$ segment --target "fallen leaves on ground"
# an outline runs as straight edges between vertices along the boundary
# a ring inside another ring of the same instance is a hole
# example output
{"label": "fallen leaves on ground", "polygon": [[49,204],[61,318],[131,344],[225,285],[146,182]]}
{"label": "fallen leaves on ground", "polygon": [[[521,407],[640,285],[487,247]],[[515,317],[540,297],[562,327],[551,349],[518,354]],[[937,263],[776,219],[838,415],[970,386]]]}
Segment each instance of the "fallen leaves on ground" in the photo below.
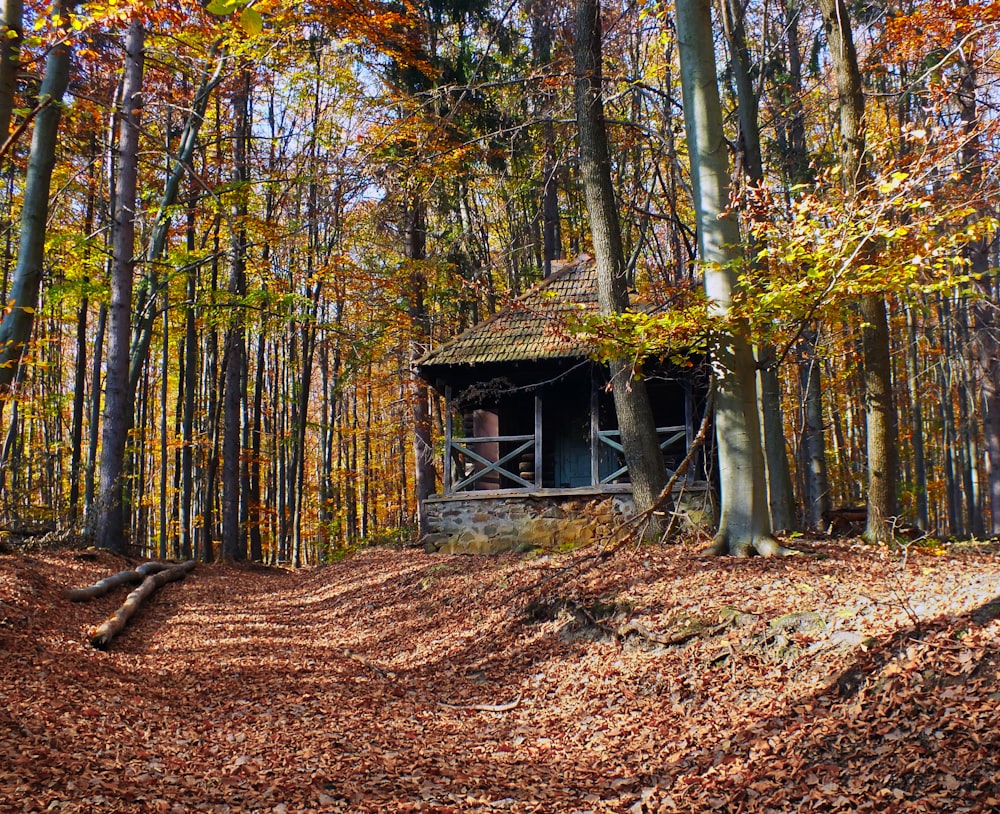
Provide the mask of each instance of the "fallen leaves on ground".
{"label": "fallen leaves on ground", "polygon": [[987,547],[905,558],[846,542],[822,541],[810,553],[790,558],[737,560],[700,557],[694,547],[646,548],[602,560],[587,552],[556,556],[432,557],[410,550],[370,549],[333,565],[294,572],[253,566],[201,565],[183,581],[165,586],[106,653],[90,648],[85,632],[122,602],[118,593],[79,606],[63,594],[130,565],[127,561],[95,551],[41,552],[0,556],[0,651],[4,670],[0,704],[0,812],[596,812],[986,812],[1000,810],[1000,556]]}

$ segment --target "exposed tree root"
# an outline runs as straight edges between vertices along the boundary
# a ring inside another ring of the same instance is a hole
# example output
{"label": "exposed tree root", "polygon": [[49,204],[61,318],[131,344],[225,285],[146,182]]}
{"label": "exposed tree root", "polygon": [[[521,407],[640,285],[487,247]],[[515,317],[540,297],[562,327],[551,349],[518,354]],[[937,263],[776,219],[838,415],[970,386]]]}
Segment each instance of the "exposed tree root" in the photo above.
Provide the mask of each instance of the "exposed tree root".
{"label": "exposed tree root", "polygon": [[756,554],[765,557],[798,555],[800,551],[783,546],[771,535],[761,536],[749,541],[736,543],[728,532],[721,531],[715,537],[710,547],[705,550],[706,554],[717,556],[749,557]]}
{"label": "exposed tree root", "polygon": [[713,625],[704,623],[697,620],[679,627],[666,634],[652,632],[641,623],[633,619],[618,629],[617,634],[620,639],[625,639],[630,636],[636,636],[648,643],[664,646],[675,646],[699,637],[705,638],[717,635],[732,625],[732,618]]}

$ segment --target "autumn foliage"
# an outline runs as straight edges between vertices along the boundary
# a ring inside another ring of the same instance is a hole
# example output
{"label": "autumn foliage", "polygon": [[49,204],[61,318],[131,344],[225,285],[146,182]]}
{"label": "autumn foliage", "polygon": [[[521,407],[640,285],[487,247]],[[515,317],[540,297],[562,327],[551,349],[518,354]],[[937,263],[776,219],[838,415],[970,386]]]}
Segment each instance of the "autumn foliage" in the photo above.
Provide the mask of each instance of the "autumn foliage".
{"label": "autumn foliage", "polygon": [[[516,4],[505,11],[484,4],[175,2],[79,3],[67,17],[30,3],[25,14],[8,140],[0,165],[1,291],[9,313],[30,307],[35,321],[0,409],[5,434],[0,453],[0,512],[5,526],[22,535],[94,529],[104,403],[115,148],[122,38],[129,21],[141,18],[147,34],[138,173],[133,362],[136,387],[123,480],[128,543],[136,551],[213,559],[222,539],[225,464],[239,468],[239,544],[246,557],[273,562],[316,562],[367,539],[408,539],[416,521],[412,424],[415,407],[426,406],[433,446],[445,426],[436,396],[416,405],[407,370],[414,355],[485,318],[537,280],[548,260],[589,250],[571,111],[571,10],[559,4]],[[997,3],[978,1],[851,9],[867,93],[865,125],[870,176],[857,197],[841,193],[834,81],[820,20],[811,5],[744,3],[750,65],[758,95],[764,180],[749,184],[740,172],[732,204],[743,225],[742,289],[731,318],[754,327],[753,341],[774,350],[797,525],[808,524],[808,376],[822,373],[818,412],[828,509],[864,504],[865,424],[858,302],[871,295],[885,300],[900,443],[898,528],[915,525],[937,536],[990,536],[1000,521],[1000,420],[996,306],[996,87]],[[611,159],[623,238],[638,290],[671,306],[654,321],[631,314],[594,326],[596,357],[661,355],[682,366],[720,330],[695,292],[700,283],[670,9],[607,5],[604,48]],[[72,75],[60,129],[46,229],[41,301],[27,307],[11,299],[29,146],[45,55],[60,36],[72,47]],[[228,332],[240,327],[239,410],[224,416]],[[729,38],[720,37],[718,57],[726,122],[737,120]],[[416,200],[424,212],[426,251],[420,260],[406,255],[406,222]],[[187,132],[197,132],[176,197],[161,206]],[[236,106],[248,86],[249,130],[238,138]],[[239,441],[238,461],[223,451],[227,420]],[[238,245],[245,286],[228,290]],[[196,129],[190,125],[199,89],[208,94]],[[168,227],[162,252],[146,253],[162,224]],[[728,133],[740,171],[740,137]]]}

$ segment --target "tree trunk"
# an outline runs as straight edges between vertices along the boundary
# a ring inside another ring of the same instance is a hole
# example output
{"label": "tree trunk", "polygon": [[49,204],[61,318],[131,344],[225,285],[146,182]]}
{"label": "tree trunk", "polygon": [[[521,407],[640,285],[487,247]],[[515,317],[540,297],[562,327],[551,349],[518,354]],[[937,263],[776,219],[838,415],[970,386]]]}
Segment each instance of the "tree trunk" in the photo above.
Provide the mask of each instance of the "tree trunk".
{"label": "tree trunk", "polygon": [[139,120],[144,62],[145,29],[139,20],[132,20],[125,39],[125,63],[119,136],[118,163],[113,230],[113,264],[111,278],[111,304],[109,310],[109,348],[107,364],[98,507],[94,529],[99,546],[121,554],[126,550],[125,523],[122,506],[124,457],[133,411],[132,397],[128,385],[128,369],[134,263],[134,244],[139,135]]}
{"label": "tree trunk", "polygon": [[91,364],[91,380],[89,414],[89,434],[87,459],[84,476],[84,499],[85,513],[89,521],[94,508],[95,496],[95,479],[97,467],[99,431],[102,401],[101,396],[101,380],[104,340],[106,330],[108,309],[106,303],[101,303],[94,342],[94,352]]}
{"label": "tree trunk", "polygon": [[930,529],[928,494],[927,490],[928,482],[924,440],[924,427],[922,401],[919,389],[920,370],[916,316],[914,309],[910,308],[907,312],[907,346],[906,361],[911,428],[911,441],[914,471],[913,486],[916,498],[918,527],[923,530]]}
{"label": "tree trunk", "polygon": [[800,464],[803,471],[804,526],[813,531],[823,530],[826,515],[830,508],[828,476],[827,472],[822,395],[820,384],[820,361],[816,352],[818,333],[814,327],[803,331],[799,349],[800,360],[798,366],[802,408],[802,434]]}
{"label": "tree trunk", "polygon": [[[830,508],[830,499],[823,409],[821,360],[817,351],[820,331],[816,324],[803,329],[797,349],[801,420],[801,433],[799,465],[802,476],[803,521],[807,529],[818,531],[824,527],[824,516]],[[784,26],[788,52],[788,79],[776,82],[778,103],[786,105],[789,113],[778,123],[778,139],[783,148],[785,179],[790,197],[797,186],[813,183],[815,179],[810,165],[806,139],[805,115],[802,100],[803,95],[801,55],[798,32],[800,9],[798,0],[786,0]]]}
{"label": "tree trunk", "polygon": [[[790,530],[795,527],[792,508],[793,500],[792,483],[785,442],[780,386],[774,349],[766,346],[759,349],[759,406],[768,490],[768,499],[772,529]],[[752,82],[750,56],[746,40],[744,0],[724,0],[722,7],[726,33],[732,56],[732,68],[736,82],[740,128],[740,142],[744,173],[749,183],[759,188],[764,178],[758,119],[759,99]],[[757,252],[752,244],[746,253],[746,263],[754,265]]]}
{"label": "tree trunk", "polygon": [[[736,216],[727,213],[730,189],[727,146],[723,134],[721,105],[718,90],[710,5],[696,0],[677,0],[676,13],[684,110],[699,242],[699,256],[704,268],[706,293],[714,315],[727,316],[737,282],[735,268],[740,258],[740,236]],[[728,335],[719,335],[712,350],[716,382],[716,436],[719,459],[720,505],[719,528],[712,551],[743,557],[755,550],[766,555],[785,552],[772,537],[767,496],[767,483],[757,404],[755,359],[749,342],[747,326],[736,324]]]}
{"label": "tree trunk", "polygon": [[83,416],[85,409],[85,388],[87,368],[87,318],[89,307],[89,297],[83,296],[77,310],[76,367],[74,373],[74,383],[71,431],[70,489],[69,498],[69,518],[71,523],[75,522],[78,516],[81,487]]}
{"label": "tree trunk", "polygon": [[889,542],[892,538],[897,512],[898,453],[896,435],[896,417],[893,399],[889,333],[885,302],[878,295],[866,295],[861,298],[862,338],[866,411],[868,512],[864,539],[871,543]]}
{"label": "tree trunk", "polygon": [[1000,340],[1000,322],[996,316],[996,301],[986,299],[975,304],[976,337],[974,350],[982,398],[982,418],[987,466],[987,486],[990,498],[990,523],[989,534],[994,535],[1000,534]]}
{"label": "tree trunk", "polygon": [[262,562],[261,504],[262,500],[261,481],[261,451],[265,355],[266,343],[265,334],[262,329],[258,338],[252,416],[250,463],[248,498],[250,512],[249,521],[249,541],[250,559],[254,562]]}
{"label": "tree trunk", "polygon": [[245,186],[249,178],[248,149],[250,135],[249,104],[251,77],[249,69],[244,66],[233,104],[235,117],[233,177],[236,201],[232,208],[234,231],[232,238],[228,292],[230,297],[230,323],[226,335],[226,353],[227,363],[224,382],[222,477],[223,508],[221,555],[226,560],[244,560],[247,552],[242,544],[240,522],[241,497],[240,480],[240,461],[243,432],[242,421],[242,405],[245,400],[244,388],[246,363],[243,308],[246,291],[246,276],[247,236],[245,223],[247,211]]}
{"label": "tree trunk", "polygon": [[0,37],[0,146],[4,143],[9,136],[16,96],[17,78],[21,65],[20,53],[23,37],[23,0],[6,0],[4,4],[3,25],[3,37]]}
{"label": "tree trunk", "polygon": [[[38,97],[38,111],[35,120],[25,180],[21,216],[19,248],[13,281],[0,327],[0,391],[10,388],[17,378],[23,356],[27,349],[38,301],[42,276],[51,181],[56,159],[57,141],[63,98],[69,82],[71,51],[68,36],[63,38],[49,51]],[[65,0],[52,12],[61,18],[61,26],[68,26],[69,16],[75,6],[75,0]]]}
{"label": "tree trunk", "polygon": [[[867,488],[867,524],[863,536],[870,543],[890,541],[897,512],[896,488],[898,463],[896,418],[892,389],[888,323],[884,298],[875,294],[863,294],[860,305],[866,416]],[[818,0],[836,77],[839,100],[842,177],[848,199],[856,199],[868,172],[864,157],[865,143],[863,86],[848,12],[844,0]]]}
{"label": "tree trunk", "polygon": [[[976,281],[979,297],[972,305],[975,333],[970,346],[978,389],[981,395],[983,442],[985,449],[987,488],[990,498],[989,527],[984,530],[991,535],[1000,534],[1000,320],[997,316],[996,275],[990,273],[989,246],[985,239],[980,239],[967,249],[966,256],[970,265],[969,271]],[[966,138],[961,157],[964,180],[974,189],[983,183],[982,148],[977,96],[978,84],[977,68],[964,49],[958,53],[963,60],[964,69],[958,96],[961,117]]]}
{"label": "tree trunk", "polygon": [[[74,373],[74,382],[71,425],[69,516],[71,524],[78,520],[83,474],[83,434],[84,414],[86,407],[86,388],[88,351],[87,344],[87,328],[90,303],[88,295],[84,294],[81,298],[77,309],[76,334],[76,365]],[[89,180],[84,229],[84,234],[92,234],[96,216],[98,185],[97,172],[92,172],[89,176]],[[97,139],[92,137],[90,155],[93,167],[97,165]]]}
{"label": "tree trunk", "polygon": [[164,560],[168,556],[169,536],[168,497],[168,459],[170,454],[168,428],[168,394],[170,357],[169,334],[169,304],[168,295],[165,290],[162,314],[162,365],[160,373],[160,441],[159,506],[160,511],[159,524],[159,557]]}
{"label": "tree trunk", "polygon": [[[194,429],[196,396],[198,377],[198,339],[196,322],[197,266],[192,263],[187,269],[185,313],[184,362],[182,374],[184,379],[184,401],[182,415],[180,536],[181,555],[185,560],[194,557],[195,535],[193,514],[194,498]],[[187,232],[188,249],[194,249],[195,242],[193,209],[189,208]]]}
{"label": "tree trunk", "polygon": [[[543,88],[540,92],[541,108],[539,112],[543,118],[542,135],[544,153],[541,183],[542,248],[543,274],[547,278],[551,273],[552,261],[561,258],[559,231],[559,216],[555,130],[552,118],[553,93]],[[542,0],[534,0],[530,3],[532,60],[537,70],[548,70],[551,65],[552,25],[550,21],[550,6]]]}
{"label": "tree trunk", "polygon": [[[597,268],[599,309],[602,315],[620,314],[628,309],[627,270],[612,179],[602,94],[602,31],[599,0],[578,0],[576,9],[575,82],[575,102],[580,154],[580,167]],[[652,509],[666,484],[666,471],[646,387],[627,358],[619,358],[609,361],[612,389],[621,441],[629,471],[636,511],[640,513]],[[654,540],[662,534],[665,526],[659,516],[651,514],[646,536]]]}
{"label": "tree trunk", "polygon": [[212,48],[211,57],[216,61],[210,73],[207,65],[200,85],[195,94],[191,112],[185,123],[171,171],[166,180],[154,221],[149,242],[144,253],[150,267],[150,276],[145,279],[136,309],[137,318],[130,351],[129,388],[133,395],[136,391],[141,373],[148,355],[155,312],[154,304],[157,297],[159,286],[155,269],[166,247],[175,206],[182,182],[191,163],[212,91],[222,79],[222,69],[226,61],[217,42]]}
{"label": "tree trunk", "polygon": [[292,484],[292,555],[293,565],[298,568],[302,563],[303,551],[302,518],[305,506],[306,432],[312,384],[312,375],[318,306],[322,288],[321,283],[317,282],[314,289],[307,292],[311,303],[303,334],[300,377],[296,402],[297,406],[293,455]]}
{"label": "tree trunk", "polygon": [[[207,441],[205,454],[207,458],[202,470],[201,537],[201,548],[200,555],[203,562],[211,562],[214,558],[214,548],[216,513],[217,476],[219,459],[219,431],[220,393],[223,385],[226,363],[225,353],[221,365],[221,373],[218,355],[219,345],[217,332],[214,326],[208,330],[202,364],[203,390],[207,395],[205,430]],[[209,302],[214,304],[217,300],[218,282],[218,268],[217,259],[213,259],[211,274]],[[218,223],[216,223],[214,234],[215,250],[213,257],[218,259],[220,245]]]}
{"label": "tree trunk", "polygon": [[429,339],[429,328],[425,303],[426,283],[421,263],[425,259],[426,243],[426,231],[424,205],[418,194],[413,194],[406,207],[404,231],[404,253],[408,268],[408,297],[411,334],[409,357],[411,367],[409,395],[413,428],[414,478],[417,512],[417,532],[420,537],[428,532],[424,501],[435,491],[435,477],[431,425],[429,410],[429,392],[426,384],[412,369],[413,364],[426,350]]}

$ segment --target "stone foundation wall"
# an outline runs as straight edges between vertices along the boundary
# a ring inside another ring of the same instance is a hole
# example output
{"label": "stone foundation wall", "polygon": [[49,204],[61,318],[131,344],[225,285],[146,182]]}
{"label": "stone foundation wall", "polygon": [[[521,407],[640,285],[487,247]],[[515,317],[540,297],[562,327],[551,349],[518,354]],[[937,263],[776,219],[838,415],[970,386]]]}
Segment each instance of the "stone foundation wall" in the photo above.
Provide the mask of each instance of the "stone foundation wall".
{"label": "stone foundation wall", "polygon": [[[428,552],[484,554],[539,548],[551,550],[579,546],[610,535],[616,523],[634,513],[631,494],[545,495],[528,495],[521,493],[486,497],[472,496],[438,496],[425,503],[429,532],[421,541]],[[705,512],[706,494],[703,489],[687,513]]]}

